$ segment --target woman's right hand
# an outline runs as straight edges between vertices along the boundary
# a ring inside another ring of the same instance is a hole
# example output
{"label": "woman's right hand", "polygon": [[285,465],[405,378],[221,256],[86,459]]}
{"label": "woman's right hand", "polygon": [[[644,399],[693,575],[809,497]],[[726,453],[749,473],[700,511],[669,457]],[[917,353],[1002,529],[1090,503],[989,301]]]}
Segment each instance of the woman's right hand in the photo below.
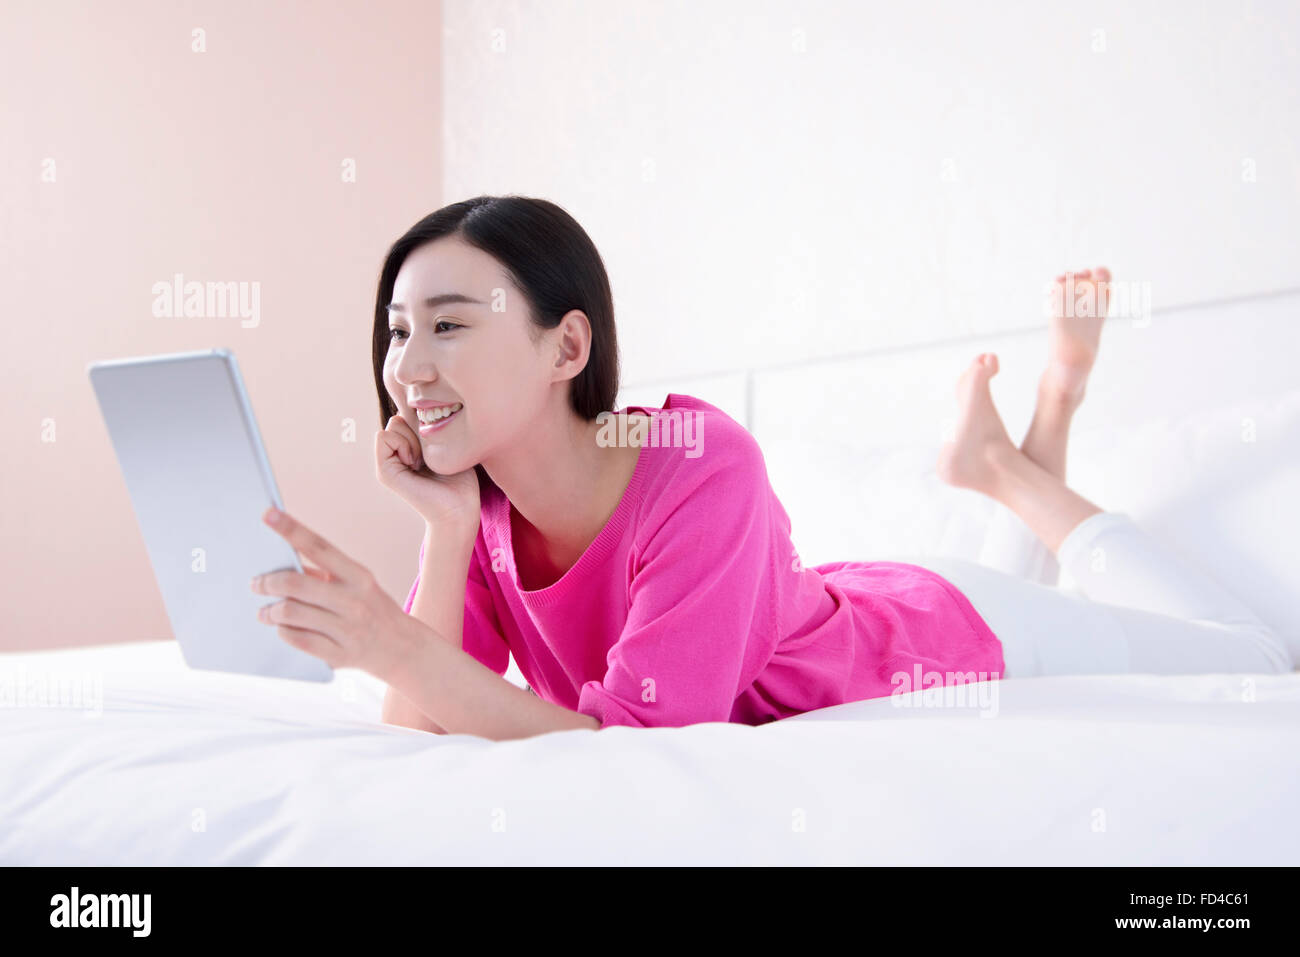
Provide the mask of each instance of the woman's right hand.
{"label": "woman's right hand", "polygon": [[473,467],[452,475],[443,475],[433,472],[424,461],[421,441],[415,431],[401,415],[393,415],[385,428],[376,433],[376,474],[380,483],[391,490],[421,515],[429,525],[451,531],[458,530],[471,535],[478,530],[480,518],[479,486],[476,471]]}

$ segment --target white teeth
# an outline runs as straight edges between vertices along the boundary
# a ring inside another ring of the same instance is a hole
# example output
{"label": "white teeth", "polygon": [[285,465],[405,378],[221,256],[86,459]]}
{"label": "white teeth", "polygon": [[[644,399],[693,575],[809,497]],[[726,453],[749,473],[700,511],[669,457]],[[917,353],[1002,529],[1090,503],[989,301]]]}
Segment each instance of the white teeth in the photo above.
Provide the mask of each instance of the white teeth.
{"label": "white teeth", "polygon": [[424,424],[430,424],[438,421],[462,409],[462,403],[455,403],[454,405],[434,410],[416,409],[417,415],[419,421]]}

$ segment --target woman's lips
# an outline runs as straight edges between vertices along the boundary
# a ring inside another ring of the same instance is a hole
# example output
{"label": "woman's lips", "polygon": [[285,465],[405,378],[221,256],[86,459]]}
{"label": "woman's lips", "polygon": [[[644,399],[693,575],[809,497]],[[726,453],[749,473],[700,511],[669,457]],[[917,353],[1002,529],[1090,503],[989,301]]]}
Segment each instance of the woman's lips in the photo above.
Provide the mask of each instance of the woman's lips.
{"label": "woman's lips", "polygon": [[438,431],[445,427],[447,424],[456,419],[463,410],[463,405],[462,408],[448,416],[446,416],[434,423],[430,424],[419,424],[417,418],[418,430],[421,435],[428,435]]}

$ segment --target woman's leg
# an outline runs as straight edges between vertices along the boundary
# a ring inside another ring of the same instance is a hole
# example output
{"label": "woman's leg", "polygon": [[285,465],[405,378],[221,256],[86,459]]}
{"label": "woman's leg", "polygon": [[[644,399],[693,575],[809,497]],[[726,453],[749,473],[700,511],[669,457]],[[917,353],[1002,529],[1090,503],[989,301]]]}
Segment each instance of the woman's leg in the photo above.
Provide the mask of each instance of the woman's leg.
{"label": "woman's leg", "polygon": [[[954,584],[963,593],[1002,642],[1005,678],[1059,675],[1123,674],[1286,673],[1293,665],[1282,642],[1266,626],[1228,625],[1208,620],[1191,620],[1102,602],[1006,574],[975,563],[954,558],[922,556],[900,559],[932,569]],[[1239,606],[1221,606],[1230,618]],[[1110,518],[1121,513],[1099,513]]]}
{"label": "woman's leg", "polygon": [[[1130,609],[1142,613],[1137,620],[1153,631],[1129,642],[1131,671],[1162,671],[1168,661],[1181,662],[1177,673],[1193,673],[1210,670],[1287,672],[1295,665],[1280,637],[1251,610],[1208,575],[1141,530],[1128,515],[1116,512],[1101,512],[1085,520],[1066,537],[1056,554],[1086,597],[1104,607],[1122,606],[1126,623]],[[1197,629],[1170,634],[1165,622],[1170,615]],[[1181,632],[1193,636],[1189,645],[1171,645]]]}
{"label": "woman's leg", "polygon": [[995,502],[978,560],[978,564],[1042,585],[1053,586],[1058,583],[1060,567],[1055,557],[1019,517],[1004,505]]}
{"label": "woman's leg", "polygon": [[1033,461],[1011,443],[990,396],[988,382],[997,369],[996,357],[985,354],[973,361],[958,384],[961,412],[954,440],[943,447],[937,469],[946,482],[984,492],[1017,515],[1074,577],[1084,598],[952,558],[916,562],[938,571],[960,588],[1003,642],[1007,676],[1138,671],[1165,673],[1286,671],[1293,666],[1283,644],[1268,627],[1220,587],[1155,543],[1122,514],[1104,512]]}
{"label": "woman's leg", "polygon": [[[1064,483],[1066,479],[1066,456],[1071,421],[1085,394],[1087,381],[1097,355],[1103,323],[1108,313],[1111,275],[1104,266],[1093,270],[1065,273],[1055,278],[1050,290],[1047,361],[1039,380],[1035,413],[1019,448],[1029,459]],[[1047,585],[1058,584],[1060,565],[1049,549],[1013,511],[999,502],[995,502],[979,559],[979,564]]]}
{"label": "woman's leg", "polygon": [[984,353],[975,358],[958,382],[959,413],[953,441],[944,443],[937,465],[939,477],[949,484],[982,492],[1015,514],[1053,554],[1069,532],[1082,520],[1102,510],[1067,487],[1064,482],[1034,462],[1012,444],[991,397],[989,381],[998,369],[997,355]]}

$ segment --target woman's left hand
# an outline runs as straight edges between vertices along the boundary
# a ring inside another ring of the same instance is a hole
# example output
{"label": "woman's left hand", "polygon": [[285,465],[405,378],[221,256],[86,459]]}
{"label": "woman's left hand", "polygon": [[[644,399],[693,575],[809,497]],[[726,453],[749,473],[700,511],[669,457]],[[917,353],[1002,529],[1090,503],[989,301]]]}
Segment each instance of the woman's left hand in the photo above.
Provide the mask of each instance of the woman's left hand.
{"label": "woman's left hand", "polygon": [[412,657],[422,642],[436,637],[428,626],[406,614],[380,586],[370,571],[286,513],[269,508],[262,519],[298,552],[319,566],[315,568],[304,565],[305,573],[289,570],[272,571],[254,578],[250,587],[256,593],[286,597],[259,609],[259,620],[277,626],[278,635],[291,645],[317,657],[334,668],[356,667],[384,679]]}

